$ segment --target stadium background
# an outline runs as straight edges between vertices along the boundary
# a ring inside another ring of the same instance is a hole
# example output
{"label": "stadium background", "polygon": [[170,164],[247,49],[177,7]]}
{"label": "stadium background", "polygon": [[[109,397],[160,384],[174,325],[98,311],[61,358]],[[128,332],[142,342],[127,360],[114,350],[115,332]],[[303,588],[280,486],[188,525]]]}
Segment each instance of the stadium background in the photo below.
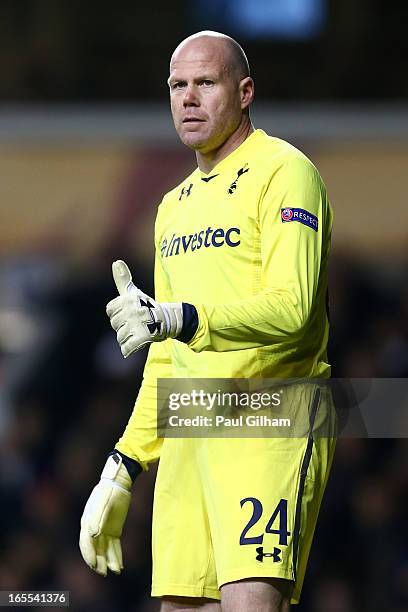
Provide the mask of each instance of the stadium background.
{"label": "stadium background", "polygon": [[[217,28],[238,38],[247,51],[258,91],[253,115],[256,125],[301,147],[316,163],[328,187],[335,213],[331,278],[331,360],[337,377],[404,377],[408,375],[407,186],[408,162],[408,92],[406,14],[381,1],[269,0],[132,3],[88,3],[45,0],[2,0],[0,7],[0,169],[0,589],[70,589],[73,611],[150,612],[158,609],[158,601],[150,601],[150,521],[154,468],[138,480],[123,539],[126,570],[121,577],[99,578],[84,565],[77,546],[79,519],[85,502],[114,443],[126,423],[140,383],[145,352],[123,361],[105,315],[105,304],[115,293],[109,267],[116,257],[129,261],[136,282],[148,292],[152,290],[152,241],[155,210],[162,194],[195,165],[193,155],[179,144],[171,124],[166,87],[169,55],[183,37],[202,28]],[[408,609],[407,494],[408,456],[406,439],[349,439],[340,441],[311,556],[300,612],[403,612]]]}

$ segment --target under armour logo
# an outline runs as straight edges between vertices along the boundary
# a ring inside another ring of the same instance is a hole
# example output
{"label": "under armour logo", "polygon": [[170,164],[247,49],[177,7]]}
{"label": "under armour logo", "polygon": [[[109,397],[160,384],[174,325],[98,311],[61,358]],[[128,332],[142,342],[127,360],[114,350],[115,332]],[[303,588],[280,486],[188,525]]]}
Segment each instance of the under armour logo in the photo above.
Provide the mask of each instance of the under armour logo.
{"label": "under armour logo", "polygon": [[185,187],[183,187],[180,193],[179,200],[180,202],[185,194],[186,198],[187,197],[190,195],[193,185],[191,182],[188,188],[189,189],[185,189]]}
{"label": "under armour logo", "polygon": [[146,325],[148,329],[150,334],[153,336],[161,333],[161,327],[162,323],[156,320],[154,316],[154,305],[148,300],[146,301],[140,298],[140,306],[145,307],[149,310],[150,317],[150,321],[146,322]]}
{"label": "under armour logo", "polygon": [[242,168],[238,170],[236,179],[233,182],[230,186],[227,193],[232,194],[237,188],[237,182],[240,177],[245,173],[249,171],[248,164],[245,164]]}
{"label": "under armour logo", "polygon": [[264,553],[263,551],[263,547],[259,547],[255,549],[257,553],[256,560],[262,562],[265,557],[273,558],[274,563],[283,561],[282,560],[279,554],[283,551],[282,550],[276,547],[274,547],[273,552],[268,552]]}

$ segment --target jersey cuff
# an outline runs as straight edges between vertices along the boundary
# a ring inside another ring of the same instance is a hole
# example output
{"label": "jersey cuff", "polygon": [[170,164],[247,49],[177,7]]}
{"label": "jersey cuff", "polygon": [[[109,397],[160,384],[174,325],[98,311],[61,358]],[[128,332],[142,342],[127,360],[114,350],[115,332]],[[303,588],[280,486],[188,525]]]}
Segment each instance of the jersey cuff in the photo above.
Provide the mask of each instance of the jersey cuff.
{"label": "jersey cuff", "polygon": [[142,466],[135,460],[125,455],[116,449],[115,449],[109,453],[108,457],[114,454],[118,454],[121,456],[123,465],[125,466],[133,483],[138,475],[143,471]]}
{"label": "jersey cuff", "polygon": [[182,342],[187,343],[192,339],[196,332],[198,328],[198,314],[196,308],[192,305],[188,303],[182,303],[183,317],[183,325],[182,330],[180,334],[176,339]]}

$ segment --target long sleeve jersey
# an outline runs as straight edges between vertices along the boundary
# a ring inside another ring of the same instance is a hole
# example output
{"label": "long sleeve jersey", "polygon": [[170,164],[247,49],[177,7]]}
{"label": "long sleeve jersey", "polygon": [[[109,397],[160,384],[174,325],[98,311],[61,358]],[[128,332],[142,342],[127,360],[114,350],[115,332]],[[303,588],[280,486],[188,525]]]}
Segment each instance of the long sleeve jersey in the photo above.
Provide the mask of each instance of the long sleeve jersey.
{"label": "long sleeve jersey", "polygon": [[165,195],[159,207],[155,227],[155,300],[166,302],[186,302],[195,306],[198,314],[198,328],[188,344],[173,339],[151,344],[145,368],[144,377],[133,412],[126,429],[116,448],[139,462],[144,468],[159,457],[162,440],[156,435],[156,387],[158,378],[266,378],[327,377],[331,375],[326,352],[329,329],[327,307],[327,272],[332,222],[332,212],[323,181],[311,161],[295,147],[258,129],[207,175],[197,169],[177,187]]}

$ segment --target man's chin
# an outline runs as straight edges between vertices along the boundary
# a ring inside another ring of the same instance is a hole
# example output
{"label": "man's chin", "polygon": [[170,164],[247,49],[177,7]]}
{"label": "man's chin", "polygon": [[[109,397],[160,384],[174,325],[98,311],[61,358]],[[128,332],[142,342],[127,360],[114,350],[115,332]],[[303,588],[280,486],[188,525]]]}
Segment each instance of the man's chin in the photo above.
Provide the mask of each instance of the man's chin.
{"label": "man's chin", "polygon": [[202,132],[204,132],[202,128],[198,130],[188,129],[183,129],[178,130],[178,134],[183,144],[190,148],[194,150],[200,150],[203,148],[205,148],[209,140],[209,135]]}
{"label": "man's chin", "polygon": [[199,150],[205,148],[208,139],[201,134],[199,134],[194,132],[185,133],[180,136],[181,140],[183,144],[190,148],[195,150]]}

